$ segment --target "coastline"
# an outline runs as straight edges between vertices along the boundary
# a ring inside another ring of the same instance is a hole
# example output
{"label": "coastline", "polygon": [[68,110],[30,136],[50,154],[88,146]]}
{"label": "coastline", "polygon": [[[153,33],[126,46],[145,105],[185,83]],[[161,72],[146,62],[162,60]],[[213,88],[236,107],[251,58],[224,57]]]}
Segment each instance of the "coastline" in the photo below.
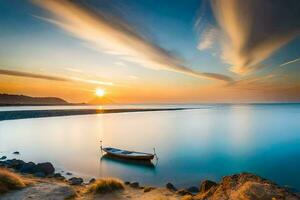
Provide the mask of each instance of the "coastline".
{"label": "coastline", "polygon": [[[4,159],[0,161],[0,199],[8,200],[29,199],[36,200],[40,199],[51,200],[55,199],[58,200],[69,199],[80,200],[104,199],[109,200],[121,200],[125,199],[130,200],[220,200],[285,200],[300,200],[300,194],[294,191],[290,188],[282,187],[272,182],[257,175],[249,173],[241,173],[223,177],[219,183],[208,180],[199,181],[199,186],[194,186],[187,188],[177,188],[171,183],[166,183],[165,187],[157,187],[141,185],[137,182],[125,182],[121,180],[113,178],[108,178],[92,179],[85,183],[81,177],[74,177],[67,179],[59,173],[55,172],[55,168],[50,162],[40,163],[36,164],[32,162],[24,162],[23,160],[13,159],[10,160]],[[10,185],[13,181],[5,182],[5,178],[17,179],[25,183],[22,187],[16,188],[10,188],[6,185]],[[116,183],[120,185],[117,187],[113,185]],[[90,190],[96,186],[97,190]],[[103,185],[104,182],[109,185]]]}
{"label": "coastline", "polygon": [[44,110],[28,110],[6,111],[1,111],[0,114],[0,121],[20,119],[33,118],[53,117],[60,116],[83,115],[96,114],[104,114],[115,113],[136,112],[140,112],[161,111],[174,111],[179,110],[196,109],[194,108],[151,108],[147,109],[66,109]]}

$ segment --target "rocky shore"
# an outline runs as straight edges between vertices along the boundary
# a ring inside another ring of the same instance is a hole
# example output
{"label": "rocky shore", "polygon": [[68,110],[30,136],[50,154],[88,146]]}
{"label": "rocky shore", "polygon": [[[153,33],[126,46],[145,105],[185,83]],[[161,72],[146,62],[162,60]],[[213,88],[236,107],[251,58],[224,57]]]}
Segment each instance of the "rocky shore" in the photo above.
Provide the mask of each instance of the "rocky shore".
{"label": "rocky shore", "polygon": [[[90,181],[86,182],[80,177],[65,178],[62,174],[55,172],[55,168],[50,162],[40,163],[28,162],[18,159],[7,159],[3,156],[0,162],[0,170],[6,170],[17,175],[28,182],[33,183],[19,190],[12,190],[1,195],[1,188],[5,187],[6,182],[2,180],[0,172],[0,199],[7,200],[29,199],[33,200],[42,199],[48,200],[79,199],[103,199],[110,200],[114,199],[155,200],[257,200],[296,200],[300,199],[300,194],[287,188],[278,186],[277,184],[253,174],[247,173],[237,174],[223,177],[220,184],[209,180],[205,180],[199,183],[199,187],[177,188],[171,183],[167,183],[165,187],[158,188],[150,186],[142,186],[137,182],[128,182],[116,181],[113,179],[103,179],[97,180],[93,178]],[[90,192],[92,187],[96,192]]]}

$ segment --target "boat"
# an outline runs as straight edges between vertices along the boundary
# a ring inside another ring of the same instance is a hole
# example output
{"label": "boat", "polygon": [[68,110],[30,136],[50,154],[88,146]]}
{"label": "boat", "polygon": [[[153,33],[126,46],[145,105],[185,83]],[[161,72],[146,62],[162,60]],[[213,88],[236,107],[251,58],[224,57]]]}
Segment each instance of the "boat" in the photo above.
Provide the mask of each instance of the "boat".
{"label": "boat", "polygon": [[114,156],[111,156],[107,154],[105,154],[100,158],[100,162],[104,162],[108,163],[119,164],[123,166],[125,165],[128,166],[136,168],[140,168],[148,170],[154,170],[156,165],[150,160],[142,160],[126,159]]}
{"label": "boat", "polygon": [[110,147],[102,147],[102,142],[101,144],[101,150],[105,152],[106,154],[110,156],[124,159],[137,160],[151,160],[156,156],[155,152],[155,148],[154,150],[154,154],[141,152],[133,151],[124,150],[116,148]]}

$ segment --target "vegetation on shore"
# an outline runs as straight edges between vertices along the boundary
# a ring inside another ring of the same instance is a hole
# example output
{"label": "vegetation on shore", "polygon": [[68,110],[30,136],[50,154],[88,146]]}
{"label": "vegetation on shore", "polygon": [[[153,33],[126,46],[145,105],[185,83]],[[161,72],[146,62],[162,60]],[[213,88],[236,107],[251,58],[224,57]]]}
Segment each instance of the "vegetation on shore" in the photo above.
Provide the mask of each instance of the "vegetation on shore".
{"label": "vegetation on shore", "polygon": [[25,187],[29,184],[29,182],[24,180],[24,179],[17,174],[10,171],[8,169],[0,168],[0,194],[5,193],[12,190],[21,189]]}
{"label": "vegetation on shore", "polygon": [[123,181],[120,180],[115,178],[102,178],[104,179],[99,179],[97,180],[89,186],[88,191],[89,192],[98,193],[102,194],[116,191],[120,190],[124,190],[125,187]]}

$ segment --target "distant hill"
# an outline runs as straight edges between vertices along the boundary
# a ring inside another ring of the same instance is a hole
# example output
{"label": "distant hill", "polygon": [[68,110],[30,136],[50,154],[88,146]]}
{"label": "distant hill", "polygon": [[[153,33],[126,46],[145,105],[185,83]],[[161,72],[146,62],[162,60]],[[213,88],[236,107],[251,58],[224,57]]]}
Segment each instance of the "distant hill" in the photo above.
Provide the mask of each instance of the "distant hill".
{"label": "distant hill", "polygon": [[53,97],[33,97],[22,95],[1,94],[0,94],[0,105],[68,105],[71,104],[61,98]]}

